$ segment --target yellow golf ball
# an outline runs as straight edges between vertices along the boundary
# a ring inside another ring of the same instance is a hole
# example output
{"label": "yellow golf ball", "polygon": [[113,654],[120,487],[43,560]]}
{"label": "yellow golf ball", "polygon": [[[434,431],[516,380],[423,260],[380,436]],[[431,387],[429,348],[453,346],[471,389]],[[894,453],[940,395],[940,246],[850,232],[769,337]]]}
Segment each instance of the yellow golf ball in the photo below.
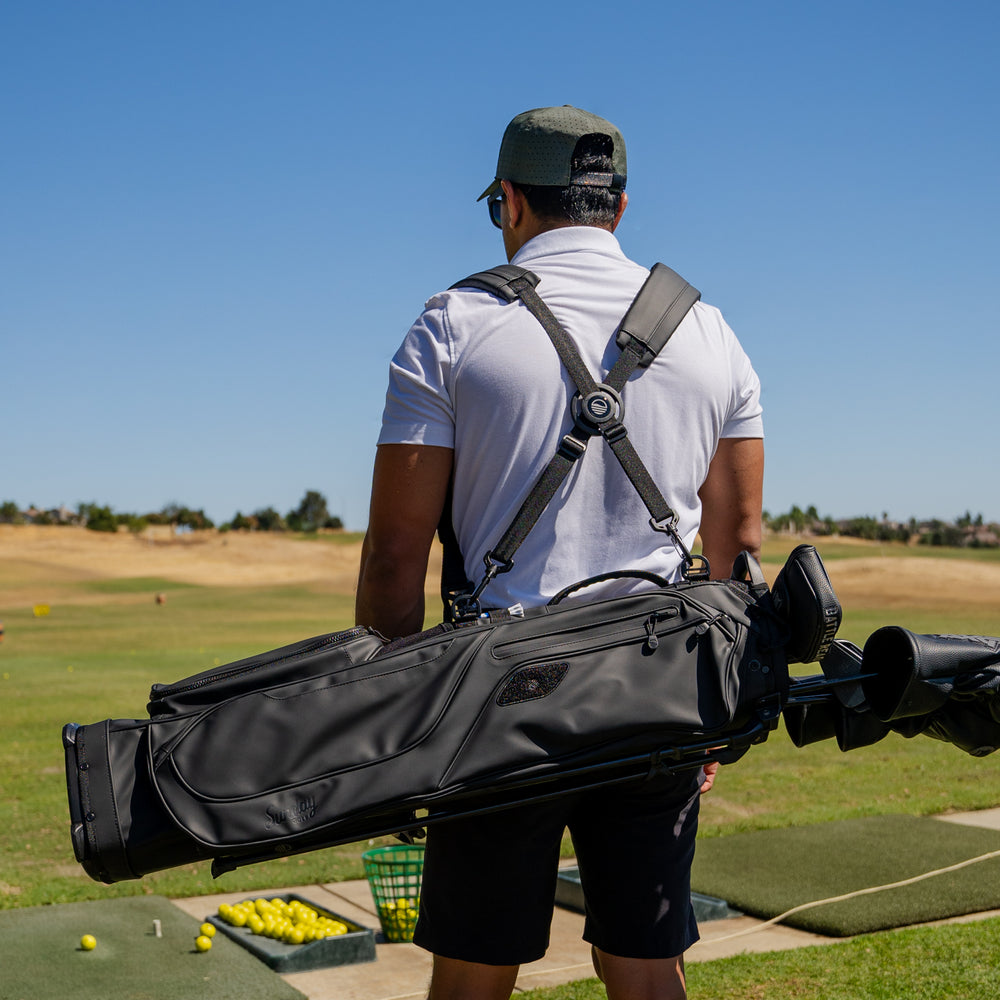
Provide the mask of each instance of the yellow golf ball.
{"label": "yellow golf ball", "polygon": [[212,942],[211,938],[205,935],[199,935],[195,940],[195,948],[200,952],[208,952],[212,947]]}
{"label": "yellow golf ball", "polygon": [[86,934],[81,937],[80,946],[85,951],[95,950],[97,943],[96,938],[92,935]]}
{"label": "yellow golf ball", "polygon": [[214,925],[208,922],[204,922],[200,926],[199,930],[201,935],[211,938],[215,936],[216,932],[216,929]]}

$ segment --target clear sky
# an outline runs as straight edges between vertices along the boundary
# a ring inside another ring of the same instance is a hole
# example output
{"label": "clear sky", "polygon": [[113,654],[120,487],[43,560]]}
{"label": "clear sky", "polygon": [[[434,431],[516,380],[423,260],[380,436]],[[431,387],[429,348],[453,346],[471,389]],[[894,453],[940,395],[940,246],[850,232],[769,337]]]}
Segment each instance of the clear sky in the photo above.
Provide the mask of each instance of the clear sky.
{"label": "clear sky", "polygon": [[967,510],[1000,521],[998,280],[1000,8],[994,0],[589,2],[495,6],[447,2],[351,4],[313,0],[173,0],[169,3],[4,0],[0,5],[0,499],[47,507],[93,500],[121,512],[157,510],[170,501],[203,508],[216,522],[269,505],[286,513],[309,488],[322,491],[349,528],[363,529],[389,359],[426,298],[462,276],[503,260],[500,238],[476,198],[493,176],[500,136],[510,118],[529,107],[570,103],[609,117],[628,143],[630,207],[617,234],[630,257],[674,266],[724,312],[761,374],[767,438],[765,505],[773,513],[814,503],[822,514],[954,518]]}

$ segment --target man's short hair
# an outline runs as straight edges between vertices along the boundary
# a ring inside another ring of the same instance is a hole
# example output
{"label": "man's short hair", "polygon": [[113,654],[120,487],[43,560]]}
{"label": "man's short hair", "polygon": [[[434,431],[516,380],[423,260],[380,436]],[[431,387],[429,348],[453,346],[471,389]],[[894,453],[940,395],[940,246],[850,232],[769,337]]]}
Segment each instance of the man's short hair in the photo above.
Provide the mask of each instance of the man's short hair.
{"label": "man's short hair", "polygon": [[[522,192],[530,208],[542,221],[611,228],[619,207],[622,191],[604,186],[590,186],[574,184],[564,187],[557,187],[521,184],[512,181],[513,186]],[[584,173],[608,174],[613,172],[613,142],[610,136],[594,133],[582,137],[577,141],[572,158],[572,175]]]}

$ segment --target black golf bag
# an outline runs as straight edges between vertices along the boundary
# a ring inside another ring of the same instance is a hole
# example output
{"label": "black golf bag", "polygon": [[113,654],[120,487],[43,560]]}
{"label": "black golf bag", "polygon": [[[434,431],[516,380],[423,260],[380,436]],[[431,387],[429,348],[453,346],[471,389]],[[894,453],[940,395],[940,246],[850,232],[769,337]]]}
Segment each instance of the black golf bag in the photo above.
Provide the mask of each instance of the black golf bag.
{"label": "black golf bag", "polygon": [[735,581],[683,583],[628,597],[544,608],[499,622],[484,619],[436,628],[392,643],[363,628],[326,636],[212,670],[152,691],[149,720],[112,720],[64,729],[73,844],[76,857],[92,877],[108,883],[210,857],[217,873],[239,865],[426,825],[448,818],[673,768],[695,768],[712,759],[735,759],[777,724],[787,685],[784,631],[767,594]]}

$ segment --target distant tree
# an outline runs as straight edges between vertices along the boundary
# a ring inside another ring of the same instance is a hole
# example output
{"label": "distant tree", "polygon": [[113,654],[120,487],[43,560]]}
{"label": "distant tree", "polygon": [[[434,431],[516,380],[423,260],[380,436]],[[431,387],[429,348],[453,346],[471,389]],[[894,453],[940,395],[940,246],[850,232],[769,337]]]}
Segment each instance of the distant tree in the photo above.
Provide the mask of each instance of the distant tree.
{"label": "distant tree", "polygon": [[325,525],[330,519],[326,499],[320,492],[313,490],[308,490],[303,497],[298,507],[287,514],[287,524],[293,531],[314,532]]}
{"label": "distant tree", "polygon": [[909,530],[907,526],[895,524],[884,519],[878,520],[870,516],[862,516],[849,519],[840,523],[840,533],[845,536],[877,541],[906,541],[909,537]]}
{"label": "distant tree", "polygon": [[825,535],[829,536],[838,533],[838,526],[836,522],[832,517],[828,515],[816,523],[814,530],[819,534]]}
{"label": "distant tree", "polygon": [[118,529],[118,520],[109,506],[100,506],[95,503],[80,504],[78,508],[80,515],[84,518],[87,529],[97,531],[115,533]]}
{"label": "distant tree", "polygon": [[0,506],[0,523],[19,524],[23,523],[24,518],[15,501],[4,501]]}
{"label": "distant tree", "polygon": [[115,515],[116,523],[120,526],[124,526],[133,534],[139,534],[147,528],[149,523],[148,519],[144,516],[133,513],[120,513]]}
{"label": "distant tree", "polygon": [[927,529],[920,535],[919,543],[924,545],[954,547],[961,547],[964,542],[964,533],[961,528],[953,524],[948,524],[935,518],[929,524]]}
{"label": "distant tree", "polygon": [[323,526],[324,527],[329,529],[340,530],[344,527],[342,519],[337,516],[332,516],[327,519]]}
{"label": "distant tree", "polygon": [[236,530],[254,530],[257,526],[255,518],[245,516],[238,510],[229,525],[229,528]]}
{"label": "distant tree", "polygon": [[[793,505],[788,512],[771,517],[765,513],[764,522],[769,529],[777,531],[789,531],[800,533],[811,524],[814,519],[808,512],[803,512],[798,505]],[[815,512],[815,508],[810,506],[810,512]],[[815,520],[819,519],[817,514]]]}
{"label": "distant tree", "polygon": [[214,523],[204,513],[202,509],[195,510],[175,502],[170,502],[156,515],[146,515],[150,523],[165,524],[197,530],[208,529],[214,527]]}
{"label": "distant tree", "polygon": [[178,524],[177,520],[183,507],[175,501],[171,501],[164,506],[159,513],[160,523],[171,524]]}
{"label": "distant tree", "polygon": [[258,529],[264,531],[282,531],[286,530],[288,526],[282,515],[273,508],[269,507],[256,510],[251,516],[257,523]]}

